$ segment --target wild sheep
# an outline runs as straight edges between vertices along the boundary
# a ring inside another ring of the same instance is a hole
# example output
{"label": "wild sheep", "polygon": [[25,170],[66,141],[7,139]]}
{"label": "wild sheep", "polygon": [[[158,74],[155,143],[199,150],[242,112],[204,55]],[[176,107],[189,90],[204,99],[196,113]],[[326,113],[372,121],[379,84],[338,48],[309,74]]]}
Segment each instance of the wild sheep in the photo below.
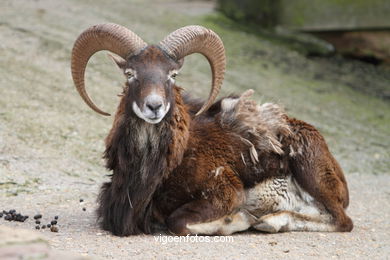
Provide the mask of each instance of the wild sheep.
{"label": "wild sheep", "polygon": [[[72,53],[72,74],[75,85],[82,98],[92,109],[101,114],[108,115],[95,106],[87,94],[84,85],[84,74],[88,61],[93,54],[105,49],[120,56],[112,58],[128,78],[114,119],[113,126],[106,139],[105,159],[107,168],[113,171],[110,182],[104,183],[100,191],[98,214],[102,228],[120,236],[153,232],[155,225],[163,224],[172,232],[179,235],[192,234],[229,234],[251,228],[266,232],[293,231],[351,231],[354,225],[345,212],[349,199],[347,184],[340,166],[329,151],[324,139],[314,127],[304,122],[287,116],[279,106],[268,103],[259,105],[249,99],[252,91],[247,91],[240,96],[225,97],[214,103],[222,83],[225,69],[225,55],[223,43],[213,31],[200,26],[189,26],[181,28],[170,34],[157,45],[149,45],[127,28],[114,24],[100,24],[88,28],[76,40]],[[183,64],[183,58],[192,53],[202,53],[208,60],[212,70],[212,87],[208,100],[203,103],[182,94],[182,89],[175,84],[175,77]]]}

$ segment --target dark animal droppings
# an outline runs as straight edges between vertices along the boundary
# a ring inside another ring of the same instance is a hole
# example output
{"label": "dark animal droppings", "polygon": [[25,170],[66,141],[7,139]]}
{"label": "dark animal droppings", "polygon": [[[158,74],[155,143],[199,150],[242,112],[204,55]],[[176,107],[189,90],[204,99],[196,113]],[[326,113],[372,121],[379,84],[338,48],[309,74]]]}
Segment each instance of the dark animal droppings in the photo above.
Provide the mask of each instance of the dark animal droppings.
{"label": "dark animal droppings", "polygon": [[36,220],[35,222],[36,224],[40,224],[42,223],[38,220]]}
{"label": "dark animal droppings", "polygon": [[81,209],[84,211],[86,211],[86,208],[84,207]]}
{"label": "dark animal droppings", "polygon": [[55,216],[54,219],[57,220],[58,220],[58,216]]}
{"label": "dark animal droppings", "polygon": [[56,219],[55,221],[54,219],[52,222],[51,220],[51,225],[56,225],[57,223]]}
{"label": "dark animal droppings", "polygon": [[11,221],[24,222],[28,217],[29,216],[24,216],[20,213],[17,213],[15,209],[12,209],[8,211],[4,210],[0,211],[0,218],[4,217],[4,220]]}
{"label": "dark animal droppings", "polygon": [[42,218],[42,215],[40,214],[38,214],[34,216],[34,219],[38,219]]}
{"label": "dark animal droppings", "polygon": [[38,226],[34,227],[38,230],[40,229],[40,226],[36,225]]}
{"label": "dark animal droppings", "polygon": [[85,200],[81,199],[78,201],[82,202]]}

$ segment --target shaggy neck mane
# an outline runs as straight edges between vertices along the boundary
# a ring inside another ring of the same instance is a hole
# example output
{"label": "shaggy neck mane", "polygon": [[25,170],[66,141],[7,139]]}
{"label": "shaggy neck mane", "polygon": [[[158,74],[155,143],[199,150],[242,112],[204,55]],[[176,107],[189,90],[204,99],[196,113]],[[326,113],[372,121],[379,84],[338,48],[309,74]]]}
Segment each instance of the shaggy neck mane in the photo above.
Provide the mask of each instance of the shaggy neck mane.
{"label": "shaggy neck mane", "polygon": [[[184,151],[187,146],[190,118],[182,99],[180,87],[174,87],[175,104],[172,108],[172,113],[167,114],[160,124],[150,124],[137,117],[132,110],[128,108],[130,102],[123,97],[120,104],[111,130],[106,140],[106,150],[104,156],[107,168],[113,171],[112,177],[112,183],[105,183],[103,187],[107,192],[102,192],[100,198],[100,204],[106,208],[99,208],[98,216],[105,221],[101,224],[105,230],[112,230],[115,235],[123,235],[143,233],[151,233],[152,198],[163,179],[170,172],[181,162]],[[108,206],[111,210],[105,210]]]}

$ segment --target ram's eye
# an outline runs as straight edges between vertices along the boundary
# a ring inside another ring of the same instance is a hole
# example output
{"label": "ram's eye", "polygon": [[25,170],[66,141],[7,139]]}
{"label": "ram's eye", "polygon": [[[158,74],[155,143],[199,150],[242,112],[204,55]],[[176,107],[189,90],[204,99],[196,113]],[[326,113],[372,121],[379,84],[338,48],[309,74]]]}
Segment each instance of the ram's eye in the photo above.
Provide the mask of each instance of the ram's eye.
{"label": "ram's eye", "polygon": [[127,69],[126,71],[125,69],[125,74],[126,76],[129,80],[135,77],[135,74],[133,70]]}
{"label": "ram's eye", "polygon": [[178,72],[176,71],[172,71],[171,73],[170,71],[169,78],[170,78],[174,80],[175,80],[177,75],[178,75]]}
{"label": "ram's eye", "polygon": [[129,80],[130,79],[134,77],[134,74],[130,72],[126,73],[126,74]]}

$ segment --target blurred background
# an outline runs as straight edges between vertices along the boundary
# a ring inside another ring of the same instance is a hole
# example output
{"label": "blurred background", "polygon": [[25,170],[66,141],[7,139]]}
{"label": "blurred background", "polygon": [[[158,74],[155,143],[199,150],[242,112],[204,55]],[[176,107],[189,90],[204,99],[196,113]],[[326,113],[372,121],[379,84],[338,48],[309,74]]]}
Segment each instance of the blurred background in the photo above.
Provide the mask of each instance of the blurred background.
{"label": "blurred background", "polygon": [[[227,57],[227,70],[221,95],[240,93],[249,88],[256,90],[254,98],[260,102],[275,102],[283,105],[289,114],[312,124],[320,130],[348,177],[352,174],[371,175],[390,174],[390,1],[384,0],[182,0],[0,0],[0,205],[19,202],[22,207],[63,208],[64,212],[80,197],[90,198],[92,211],[98,188],[108,173],[103,166],[104,139],[112,124],[112,117],[103,117],[95,113],[84,104],[74,88],[70,72],[70,56],[74,41],[83,30],[94,24],[112,22],[128,27],[149,43],[157,43],[171,32],[185,25],[199,24],[210,28],[220,35],[225,45]],[[119,101],[117,94],[121,92],[124,78],[105,53],[101,51],[92,58],[86,74],[86,85],[91,97],[100,108],[113,114]],[[209,90],[211,75],[207,61],[201,55],[192,55],[186,58],[184,66],[177,80],[179,85],[196,96],[205,97]]]}

